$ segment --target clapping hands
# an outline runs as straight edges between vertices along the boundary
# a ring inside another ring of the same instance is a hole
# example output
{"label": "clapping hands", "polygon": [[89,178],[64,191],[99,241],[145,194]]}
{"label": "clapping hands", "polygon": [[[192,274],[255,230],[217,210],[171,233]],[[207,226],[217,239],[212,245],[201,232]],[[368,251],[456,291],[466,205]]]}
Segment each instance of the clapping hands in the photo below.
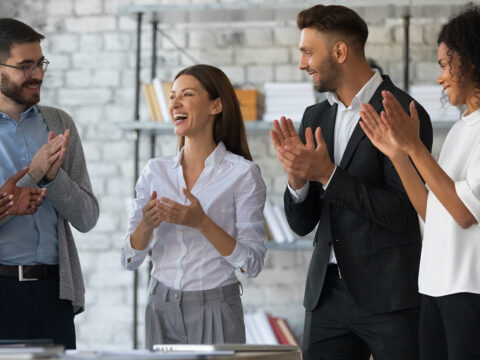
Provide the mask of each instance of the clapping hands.
{"label": "clapping hands", "polygon": [[200,227],[205,219],[206,215],[198,199],[192,195],[190,191],[183,189],[184,194],[190,202],[190,205],[183,205],[172,200],[164,197],[159,201],[157,206],[159,207],[161,216],[168,222],[191,227],[196,228]]}
{"label": "clapping hands", "polygon": [[29,174],[37,184],[46,176],[47,181],[51,181],[55,179],[62,164],[69,146],[70,132],[68,128],[64,134],[55,135],[53,131],[50,132],[48,138],[48,142],[42,146],[34,156],[30,165]]}
{"label": "clapping hands", "polygon": [[279,123],[276,119],[274,122],[274,130],[270,131],[272,141],[277,151],[277,155],[283,166],[289,176],[289,183],[295,189],[302,187],[306,180],[311,180],[320,182],[323,184],[327,183],[335,167],[329,156],[327,147],[319,127],[315,130],[315,139],[317,143],[315,147],[313,131],[310,127],[306,129],[305,134],[306,144],[303,144],[294,127],[292,120],[282,117]]}
{"label": "clapping hands", "polygon": [[198,199],[187,190],[183,188],[183,192],[190,202],[190,205],[183,205],[168,198],[164,197],[157,199],[157,192],[153,191],[149,200],[142,210],[143,214],[143,221],[147,228],[153,229],[159,226],[162,221],[197,228],[201,225],[206,215]]}
{"label": "clapping hands", "polygon": [[385,110],[379,115],[370,104],[362,104],[362,109],[360,113],[362,120],[360,124],[362,128],[373,144],[381,151],[392,159],[402,154],[411,152],[420,141],[419,134],[419,117],[413,101],[410,104],[410,115],[407,114],[400,104],[391,93],[383,90],[382,94],[384,98],[382,102]]}

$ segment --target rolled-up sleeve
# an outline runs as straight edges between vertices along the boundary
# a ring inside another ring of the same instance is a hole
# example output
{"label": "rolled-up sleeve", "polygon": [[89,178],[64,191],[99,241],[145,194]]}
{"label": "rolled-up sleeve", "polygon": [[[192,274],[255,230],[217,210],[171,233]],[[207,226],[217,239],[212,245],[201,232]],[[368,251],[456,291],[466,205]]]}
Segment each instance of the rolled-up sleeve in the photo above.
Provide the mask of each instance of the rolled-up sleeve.
{"label": "rolled-up sleeve", "polygon": [[[137,182],[136,187],[136,193],[137,195],[133,203],[133,210],[129,218],[127,231],[122,242],[121,253],[121,263],[124,269],[133,270],[139,267],[143,262],[149,251],[149,246],[148,246],[143,250],[137,250],[132,247],[130,239],[131,236],[141,221],[143,216],[142,210],[150,198],[150,191],[146,180],[145,171],[144,169]],[[153,237],[153,233],[149,241],[150,246]]]}
{"label": "rolled-up sleeve", "polygon": [[260,170],[257,165],[252,164],[234,191],[236,215],[236,228],[237,230],[236,245],[232,253],[224,258],[236,268],[244,271],[247,277],[254,277],[258,275],[263,267],[266,250],[264,243],[265,235],[265,231],[263,211],[266,199],[266,187],[261,175]]}
{"label": "rolled-up sleeve", "polygon": [[480,146],[477,146],[474,150],[474,154],[473,154],[469,165],[467,171],[466,179],[455,182],[455,188],[458,196],[477,221],[477,226],[480,226]]}

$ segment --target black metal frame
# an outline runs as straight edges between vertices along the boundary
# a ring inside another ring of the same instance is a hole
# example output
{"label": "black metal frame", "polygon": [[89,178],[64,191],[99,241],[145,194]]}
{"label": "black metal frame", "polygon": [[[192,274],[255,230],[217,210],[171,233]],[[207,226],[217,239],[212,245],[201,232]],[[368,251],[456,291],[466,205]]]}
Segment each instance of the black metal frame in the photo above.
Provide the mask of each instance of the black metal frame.
{"label": "black metal frame", "polygon": [[[140,121],[139,106],[140,108],[140,95],[141,81],[140,77],[141,67],[141,42],[142,28],[143,12],[138,12],[137,17],[136,55],[135,74],[135,91],[134,114],[134,121]],[[138,325],[138,288],[139,276],[137,268],[134,272],[133,287],[133,345],[134,349],[138,349],[138,333],[137,329]],[[152,81],[156,77],[157,59],[157,38],[158,22],[154,16],[151,23],[152,25],[152,48],[151,71],[151,77]],[[135,130],[134,158],[134,182],[135,184],[139,176],[140,141],[141,132],[139,129]],[[155,134],[150,134],[150,156],[152,159],[155,155],[156,139]],[[152,267],[150,262],[149,269],[150,271]],[[134,198],[136,195],[134,189]]]}

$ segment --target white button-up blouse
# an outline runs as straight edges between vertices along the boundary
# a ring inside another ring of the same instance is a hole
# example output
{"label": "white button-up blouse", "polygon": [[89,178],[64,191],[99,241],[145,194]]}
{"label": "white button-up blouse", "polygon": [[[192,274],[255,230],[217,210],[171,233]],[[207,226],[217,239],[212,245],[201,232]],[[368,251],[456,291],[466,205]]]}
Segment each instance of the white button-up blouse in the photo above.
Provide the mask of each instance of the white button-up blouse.
{"label": "white button-up blouse", "polygon": [[236,245],[230,256],[222,256],[206,238],[196,229],[186,226],[163,222],[154,230],[149,246],[143,250],[136,250],[131,247],[130,237],[142,219],[142,209],[148,201],[153,191],[157,191],[158,198],[166,197],[182,204],[190,204],[181,190],[186,187],[181,162],[183,148],[178,155],[151,159],[144,168],[136,184],[136,197],[121,251],[122,267],[132,270],[140,266],[151,247],[153,265],[152,274],[158,281],[171,288],[186,291],[206,290],[231,284],[236,282],[235,270],[241,268],[248,277],[256,277],[263,267],[266,250],[264,244],[265,233],[263,211],[266,198],[266,188],[258,167],[254,163],[228,151],[222,141],[205,161],[205,167],[191,191],[200,202],[205,213],[219,226],[236,240]]}

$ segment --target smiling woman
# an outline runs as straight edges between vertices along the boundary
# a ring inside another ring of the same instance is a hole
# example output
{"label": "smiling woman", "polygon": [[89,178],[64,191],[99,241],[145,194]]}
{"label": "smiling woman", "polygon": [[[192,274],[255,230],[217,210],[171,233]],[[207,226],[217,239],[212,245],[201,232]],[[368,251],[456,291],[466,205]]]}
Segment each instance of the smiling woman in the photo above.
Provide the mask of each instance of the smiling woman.
{"label": "smiling woman", "polygon": [[122,265],[131,271],[141,265],[151,247],[153,266],[146,315],[146,346],[151,349],[154,344],[183,343],[245,343],[245,331],[240,290],[241,286],[235,274],[236,269],[250,277],[256,277],[262,269],[265,255],[263,209],[266,197],[266,189],[258,167],[251,160],[239,106],[231,83],[221,70],[209,65],[195,65],[181,71],[175,78],[170,97],[171,102],[169,109],[179,141],[179,154],[150,160],[142,172],[136,186],[137,195],[122,248]]}
{"label": "smiling woman", "polygon": [[[420,322],[420,347],[422,360],[480,358],[480,344],[478,340],[480,327],[480,221],[480,7],[471,6],[459,15],[453,18],[442,28],[438,40],[438,60],[441,70],[438,79],[452,105],[466,104],[467,109],[461,119],[452,128],[447,136],[437,163],[418,139],[418,117],[414,104],[410,106],[410,115],[406,114],[391,93],[383,92],[385,109],[380,118],[370,105],[365,105],[362,112],[363,128],[373,144],[390,157],[401,178],[409,197],[425,224],[419,275],[419,290],[422,295]],[[425,181],[427,188],[419,177],[417,170]]]}

